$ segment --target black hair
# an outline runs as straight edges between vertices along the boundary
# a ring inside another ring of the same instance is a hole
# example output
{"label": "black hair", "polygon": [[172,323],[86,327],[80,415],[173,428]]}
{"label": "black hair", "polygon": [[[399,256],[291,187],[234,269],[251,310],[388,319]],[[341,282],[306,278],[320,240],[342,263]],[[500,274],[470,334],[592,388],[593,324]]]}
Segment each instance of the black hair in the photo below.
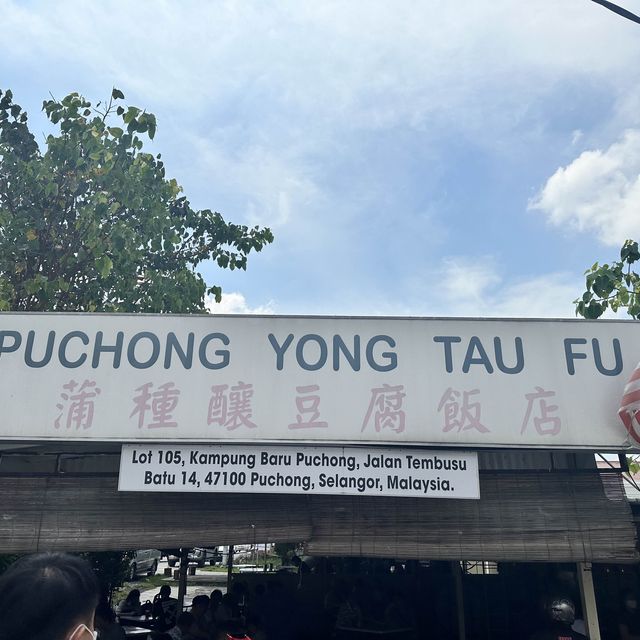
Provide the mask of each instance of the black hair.
{"label": "black hair", "polygon": [[100,591],[97,580],[89,564],[80,557],[61,553],[44,553],[23,557],[12,565],[0,578],[0,640],[65,640],[74,626],[91,617],[97,605]]}
{"label": "black hair", "polygon": [[200,606],[202,605],[208,607],[210,601],[209,596],[205,595],[198,595],[193,598],[192,603],[192,608],[195,606]]}
{"label": "black hair", "polygon": [[125,599],[127,602],[134,598],[138,600],[140,599],[140,590],[136,589],[132,589],[127,595]]}

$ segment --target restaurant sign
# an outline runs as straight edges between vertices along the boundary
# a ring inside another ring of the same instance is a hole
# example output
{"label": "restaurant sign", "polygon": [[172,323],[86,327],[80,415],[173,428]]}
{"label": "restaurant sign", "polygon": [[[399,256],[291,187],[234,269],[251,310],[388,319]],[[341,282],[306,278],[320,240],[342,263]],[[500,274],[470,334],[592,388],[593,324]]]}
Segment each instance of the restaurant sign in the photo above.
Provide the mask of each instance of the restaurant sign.
{"label": "restaurant sign", "polygon": [[637,447],[637,439],[626,431],[617,414],[625,383],[640,360],[640,324],[628,321],[292,317],[2,313],[0,317],[0,405],[2,409],[0,440],[222,443],[300,443],[405,446],[621,449]]}
{"label": "restaurant sign", "polygon": [[119,491],[174,492],[197,492],[314,494],[449,498],[480,498],[477,453],[386,447],[333,447],[234,445],[167,446],[163,445],[123,445],[119,478]]}

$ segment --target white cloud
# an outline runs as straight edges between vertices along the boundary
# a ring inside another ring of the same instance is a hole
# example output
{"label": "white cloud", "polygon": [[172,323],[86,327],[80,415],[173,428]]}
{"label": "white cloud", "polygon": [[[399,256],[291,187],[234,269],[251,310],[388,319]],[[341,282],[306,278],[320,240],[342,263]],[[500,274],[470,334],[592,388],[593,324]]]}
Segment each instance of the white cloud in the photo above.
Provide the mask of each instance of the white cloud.
{"label": "white cloud", "polygon": [[[224,182],[216,187],[230,193],[243,194],[244,201],[238,203],[239,213],[244,213],[243,218],[249,225],[267,225],[276,229],[289,223],[292,217],[309,208],[310,204],[321,197],[320,190],[304,169],[289,153],[260,146],[253,146],[229,151],[229,145],[218,146],[202,138],[190,138],[192,148],[200,159],[195,170],[204,176],[216,176],[219,181],[222,176]],[[186,166],[183,173],[188,173]]]}
{"label": "white cloud", "polygon": [[582,130],[578,129],[577,129],[572,132],[571,145],[573,146],[575,145],[583,138],[584,134]]}
{"label": "white cloud", "polygon": [[583,291],[583,278],[563,273],[549,273],[516,278],[511,277],[491,255],[476,258],[462,257],[448,257],[441,262],[440,268],[422,272],[406,278],[401,288],[403,292],[401,299],[385,300],[384,296],[379,296],[373,301],[362,292],[355,292],[339,305],[333,305],[330,309],[314,308],[310,312],[352,315],[367,315],[433,317],[576,318],[573,302]]}
{"label": "white cloud", "polygon": [[[250,111],[261,121],[278,118],[283,129],[302,124],[301,134],[339,120],[347,128],[379,129],[407,123],[419,128],[434,125],[433,117],[442,118],[462,129],[486,130],[489,121],[495,126],[510,127],[528,107],[531,97],[543,94],[568,74],[591,74],[622,96],[638,83],[629,73],[628,61],[640,56],[640,46],[635,27],[581,0],[544,0],[534,3],[515,3],[511,0],[474,0],[389,3],[383,0],[300,2],[293,0],[268,3],[244,0],[213,3],[136,2],[108,1],[84,4],[81,12],[74,0],[24,2],[0,0],[0,46],[5,56],[23,65],[48,61],[45,71],[55,77],[71,64],[75,72],[102,84],[106,77],[155,105],[169,104],[178,115],[189,109],[192,115],[221,107],[214,117]],[[282,108],[276,116],[269,106],[275,102]]]}
{"label": "white cloud", "polygon": [[539,195],[530,203],[530,207],[544,213],[552,224],[560,227],[565,226],[583,231],[594,232],[601,241],[608,245],[620,245],[626,238],[636,238],[640,236],[640,130],[628,130],[620,140],[604,150],[597,149],[583,152],[571,164],[560,168],[548,180]]}
{"label": "white cloud", "polygon": [[573,279],[566,274],[554,273],[509,281],[501,272],[493,257],[486,257],[481,259],[457,258],[447,258],[439,274],[442,284],[442,302],[438,303],[438,315],[486,317],[575,317],[574,307],[572,302],[582,292],[580,281]]}
{"label": "white cloud", "polygon": [[256,307],[250,307],[242,293],[236,292],[222,293],[222,299],[220,303],[216,303],[214,298],[210,295],[206,298],[205,305],[208,311],[213,314],[248,314],[269,315],[273,314],[275,305],[274,301],[270,301],[263,305],[259,305]]}

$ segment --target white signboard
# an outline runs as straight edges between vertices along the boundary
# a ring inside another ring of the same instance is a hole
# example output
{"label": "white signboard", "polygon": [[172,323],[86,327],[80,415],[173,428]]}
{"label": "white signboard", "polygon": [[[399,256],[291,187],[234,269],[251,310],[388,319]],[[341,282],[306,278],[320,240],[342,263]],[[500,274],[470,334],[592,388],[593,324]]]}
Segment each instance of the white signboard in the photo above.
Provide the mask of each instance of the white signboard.
{"label": "white signboard", "polygon": [[161,445],[124,445],[122,450],[119,483],[119,491],[174,492],[217,492],[355,495],[444,498],[480,498],[477,454],[469,452],[433,451],[412,448],[332,447],[234,445],[169,446]]}
{"label": "white signboard", "polygon": [[640,435],[627,432],[616,414],[624,386],[640,358],[640,324],[632,321],[568,321],[451,319],[63,314],[22,314],[0,313],[0,405],[2,409],[0,440],[81,440],[85,441],[219,443],[228,442],[420,445],[451,447],[517,447],[623,449],[637,446]]}

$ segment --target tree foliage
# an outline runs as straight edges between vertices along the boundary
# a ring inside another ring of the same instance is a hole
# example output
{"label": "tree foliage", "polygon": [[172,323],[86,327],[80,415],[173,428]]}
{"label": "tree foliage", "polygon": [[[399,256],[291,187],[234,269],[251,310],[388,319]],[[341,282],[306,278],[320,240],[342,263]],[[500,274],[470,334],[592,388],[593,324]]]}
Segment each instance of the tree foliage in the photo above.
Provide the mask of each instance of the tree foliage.
{"label": "tree foliage", "polygon": [[129,576],[130,570],[130,562],[135,552],[106,551],[102,552],[87,552],[79,554],[88,561],[94,571],[100,585],[102,592],[110,602],[111,601],[114,590],[122,586]]}
{"label": "tree foliage", "polygon": [[221,289],[217,286],[208,287],[196,268],[204,261],[213,260],[222,268],[245,269],[249,252],[259,251],[274,239],[270,229],[231,224],[215,211],[193,209],[176,180],[167,178],[161,156],[143,152],[143,137],[153,139],[156,129],[156,116],[133,106],[124,106],[124,94],[115,88],[108,103],[93,105],[77,93],[43,102],[43,111],[60,133],[48,135],[42,151],[28,127],[27,114],[14,102],[11,91],[0,92],[0,310],[37,311],[168,312],[202,313],[207,292],[220,301]]}
{"label": "tree foliage", "polygon": [[282,564],[286,564],[290,562],[297,549],[303,544],[301,543],[274,543],[274,553],[282,560]]}
{"label": "tree foliage", "polygon": [[615,312],[621,309],[626,309],[627,314],[637,320],[640,316],[640,275],[632,269],[632,265],[640,260],[640,253],[637,241],[626,240],[621,249],[620,260],[607,264],[600,265],[596,262],[592,267],[585,272],[586,279],[585,290],[581,298],[574,301],[576,305],[576,314],[589,319],[599,318],[609,308]]}

